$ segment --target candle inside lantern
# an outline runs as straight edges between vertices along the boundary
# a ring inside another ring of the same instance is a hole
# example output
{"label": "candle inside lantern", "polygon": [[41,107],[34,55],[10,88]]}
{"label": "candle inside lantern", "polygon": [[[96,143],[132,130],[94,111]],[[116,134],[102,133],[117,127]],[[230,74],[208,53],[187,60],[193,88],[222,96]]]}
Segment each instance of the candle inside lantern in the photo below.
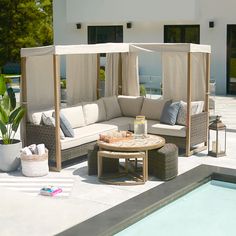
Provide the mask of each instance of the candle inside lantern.
{"label": "candle inside lantern", "polygon": [[217,145],[216,147],[216,141],[212,141],[212,152],[216,153],[218,151],[219,154],[221,152],[220,143],[218,143],[218,150],[216,150]]}

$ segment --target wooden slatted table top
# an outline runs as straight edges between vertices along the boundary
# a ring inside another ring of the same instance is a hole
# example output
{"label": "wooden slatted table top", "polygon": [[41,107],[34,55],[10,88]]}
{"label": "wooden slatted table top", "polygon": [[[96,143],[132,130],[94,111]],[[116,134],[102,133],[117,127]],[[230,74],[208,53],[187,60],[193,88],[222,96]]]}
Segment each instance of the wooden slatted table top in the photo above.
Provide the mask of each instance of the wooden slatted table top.
{"label": "wooden slatted table top", "polygon": [[102,149],[114,151],[145,151],[159,148],[165,145],[165,139],[161,137],[156,135],[152,135],[148,134],[147,137],[138,139],[133,138],[128,140],[115,142],[113,143],[109,143],[102,141],[98,140],[97,142],[100,148]]}

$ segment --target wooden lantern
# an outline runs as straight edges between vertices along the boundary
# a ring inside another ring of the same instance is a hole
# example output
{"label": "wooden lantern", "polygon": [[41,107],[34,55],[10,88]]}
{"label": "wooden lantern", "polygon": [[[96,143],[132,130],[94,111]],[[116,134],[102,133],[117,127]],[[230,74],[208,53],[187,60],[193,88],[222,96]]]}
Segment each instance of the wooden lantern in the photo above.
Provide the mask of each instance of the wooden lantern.
{"label": "wooden lantern", "polygon": [[226,127],[222,122],[220,119],[220,116],[216,116],[216,118],[209,126],[208,145],[208,155],[211,156],[218,157],[225,156],[226,154]]}

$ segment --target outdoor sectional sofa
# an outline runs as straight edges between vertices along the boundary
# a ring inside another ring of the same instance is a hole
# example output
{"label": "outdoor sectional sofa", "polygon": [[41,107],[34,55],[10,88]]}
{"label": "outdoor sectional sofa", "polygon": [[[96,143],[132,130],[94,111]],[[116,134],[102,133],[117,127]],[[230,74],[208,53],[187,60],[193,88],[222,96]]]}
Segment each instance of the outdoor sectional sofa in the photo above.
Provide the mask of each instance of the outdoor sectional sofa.
{"label": "outdoor sectional sofa", "polygon": [[[167,142],[174,143],[181,148],[186,148],[186,126],[177,124],[172,125],[159,122],[163,114],[163,109],[167,101],[163,99],[151,99],[142,97],[122,96],[105,97],[93,102],[82,102],[72,107],[62,108],[60,112],[66,119],[73,130],[75,137],[64,137],[63,132],[61,132],[60,146],[62,163],[68,160],[87,154],[89,149],[93,148],[100,134],[115,130],[134,130],[134,120],[137,115],[144,115],[147,120],[147,133],[159,135],[165,138]],[[52,165],[55,164],[56,144],[55,128],[54,124],[43,124],[42,117],[53,117],[54,110],[46,110],[48,111],[33,112],[27,116],[29,121],[26,125],[26,141],[27,145],[34,143],[44,143],[49,151],[49,160]],[[203,102],[193,102],[192,107],[190,138],[190,147],[207,142],[207,122],[208,116],[207,112],[203,112]],[[184,103],[182,103],[182,112],[179,107],[176,119],[186,116],[184,112]]]}

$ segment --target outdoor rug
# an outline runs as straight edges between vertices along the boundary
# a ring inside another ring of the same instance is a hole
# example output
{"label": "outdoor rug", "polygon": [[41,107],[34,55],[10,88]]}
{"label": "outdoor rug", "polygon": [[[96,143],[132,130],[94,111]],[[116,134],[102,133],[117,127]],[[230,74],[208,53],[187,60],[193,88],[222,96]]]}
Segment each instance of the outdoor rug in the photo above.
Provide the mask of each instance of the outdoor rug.
{"label": "outdoor rug", "polygon": [[74,179],[69,177],[42,177],[38,178],[22,177],[16,176],[18,177],[0,177],[0,188],[4,187],[15,191],[18,191],[26,193],[32,196],[36,196],[39,195],[40,189],[46,186],[52,185],[58,187],[62,189],[62,192],[57,195],[59,197],[69,197],[73,187],[74,183]]}

